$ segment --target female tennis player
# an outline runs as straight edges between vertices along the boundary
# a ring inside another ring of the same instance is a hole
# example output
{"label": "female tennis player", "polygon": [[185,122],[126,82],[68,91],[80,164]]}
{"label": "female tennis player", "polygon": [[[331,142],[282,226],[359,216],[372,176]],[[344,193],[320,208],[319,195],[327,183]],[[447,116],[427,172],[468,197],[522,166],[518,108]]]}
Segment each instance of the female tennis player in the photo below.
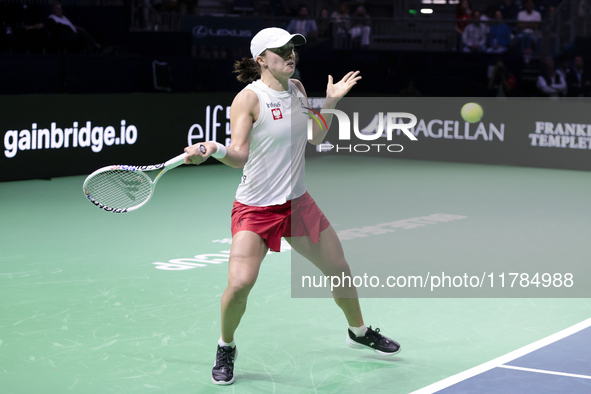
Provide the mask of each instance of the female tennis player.
{"label": "female tennis player", "polygon": [[[226,385],[234,382],[234,362],[237,356],[234,334],[245,311],[247,298],[256,281],[261,263],[269,250],[280,251],[281,236],[285,238],[292,248],[316,265],[326,275],[351,275],[340,241],[335,231],[307,191],[304,182],[304,150],[307,139],[307,111],[301,107],[309,107],[303,85],[297,80],[291,79],[295,66],[294,46],[307,42],[301,34],[291,34],[281,28],[266,28],[257,33],[251,42],[252,57],[235,63],[235,70],[238,80],[251,83],[235,97],[231,107],[231,143],[228,148],[214,141],[199,143],[186,148],[185,164],[200,164],[211,155],[230,167],[243,168],[243,176],[237,191],[232,213],[232,241],[229,263],[228,284],[221,299],[221,337],[218,343],[216,361],[212,371],[212,381],[217,384]],[[355,287],[343,287],[333,289],[334,300],[343,311],[349,325],[347,343],[356,348],[370,348],[379,354],[392,355],[400,352],[400,345],[364,324]],[[324,109],[335,109],[336,103],[362,78],[357,71],[348,73],[336,84],[329,75]],[[312,138],[309,142],[316,145],[322,143],[327,132],[315,124]],[[327,124],[331,122],[333,116],[324,114]],[[203,154],[200,144],[206,148]]]}

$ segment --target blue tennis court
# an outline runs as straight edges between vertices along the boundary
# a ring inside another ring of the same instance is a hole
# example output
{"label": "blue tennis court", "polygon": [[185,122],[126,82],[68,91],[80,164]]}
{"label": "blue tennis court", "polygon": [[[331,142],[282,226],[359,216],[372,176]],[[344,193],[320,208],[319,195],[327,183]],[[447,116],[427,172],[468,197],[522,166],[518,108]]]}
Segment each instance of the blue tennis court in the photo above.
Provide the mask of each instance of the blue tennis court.
{"label": "blue tennis court", "polygon": [[591,392],[591,357],[588,351],[591,345],[591,318],[567,329],[496,359],[482,365],[453,376],[414,392],[414,394],[439,393],[459,394],[464,393],[585,393]]}

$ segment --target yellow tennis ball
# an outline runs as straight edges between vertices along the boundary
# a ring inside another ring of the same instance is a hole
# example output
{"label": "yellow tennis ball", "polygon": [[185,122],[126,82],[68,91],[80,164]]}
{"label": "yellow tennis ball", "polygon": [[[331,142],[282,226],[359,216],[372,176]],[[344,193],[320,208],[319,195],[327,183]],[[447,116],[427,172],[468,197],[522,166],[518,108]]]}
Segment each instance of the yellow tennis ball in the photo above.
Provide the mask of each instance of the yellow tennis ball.
{"label": "yellow tennis ball", "polygon": [[467,103],[462,107],[461,111],[461,115],[464,120],[470,123],[474,123],[480,121],[483,115],[483,109],[479,104],[475,103]]}

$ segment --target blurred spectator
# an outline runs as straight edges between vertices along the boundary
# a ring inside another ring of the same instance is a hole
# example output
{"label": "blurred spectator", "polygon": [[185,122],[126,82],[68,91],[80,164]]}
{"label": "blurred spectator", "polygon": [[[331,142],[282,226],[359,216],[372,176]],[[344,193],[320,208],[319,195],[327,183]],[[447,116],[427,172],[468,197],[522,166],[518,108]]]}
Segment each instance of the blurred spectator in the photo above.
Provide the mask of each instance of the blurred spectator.
{"label": "blurred spectator", "polygon": [[480,19],[482,23],[486,26],[486,33],[488,34],[490,30],[490,27],[495,19],[495,17],[496,7],[492,5],[489,5],[481,16]]}
{"label": "blurred spectator", "polygon": [[522,43],[522,49],[527,53],[538,52],[538,41],[541,34],[539,28],[539,24],[542,20],[541,14],[535,10],[533,0],[526,0],[525,5],[525,9],[519,12],[517,16],[518,22],[519,20],[518,26],[521,30],[518,36]]}
{"label": "blurred spectator", "polygon": [[347,4],[343,2],[339,4],[339,8],[338,11],[334,11],[331,15],[331,19],[336,29],[337,34],[344,34],[348,32],[350,28],[350,21],[349,8]]}
{"label": "blurred spectator", "polygon": [[471,3],[467,0],[461,0],[456,7],[455,16],[456,24],[455,28],[457,35],[456,45],[456,49],[459,50],[462,46],[462,36],[465,29],[467,25],[466,21],[472,19],[472,12],[473,14]]}
{"label": "blurred spectator", "polygon": [[309,17],[308,10],[306,6],[302,4],[299,9],[297,18],[292,19],[286,29],[288,31],[293,34],[297,33],[303,35],[308,40],[315,38],[317,34],[318,30],[317,25],[315,20]]}
{"label": "blurred spectator", "polygon": [[488,5],[490,6],[487,6],[485,11],[481,16],[481,20],[482,22],[491,21],[495,19],[495,14],[497,10],[497,7],[493,5]]}
{"label": "blurred spectator", "polygon": [[580,0],[577,9],[577,19],[575,27],[577,35],[581,35],[585,32],[586,28],[588,29],[589,20],[588,19],[591,12],[591,2],[588,0]]}
{"label": "blurred spectator", "polygon": [[371,27],[370,26],[370,16],[366,12],[364,6],[358,6],[356,10],[351,19],[353,27],[349,31],[352,40],[357,40],[355,39],[361,38],[361,46],[365,47],[369,46],[370,42]]}
{"label": "blurred spectator", "polygon": [[335,47],[339,48],[348,46],[348,33],[350,29],[351,24],[348,5],[345,3],[340,3],[338,11],[334,11],[331,15],[331,21],[333,25],[333,35],[335,39]]}
{"label": "blurred spectator", "polygon": [[501,11],[496,10],[494,23],[490,26],[490,30],[488,36],[488,46],[489,44],[488,52],[499,53],[504,52],[507,48],[511,42],[511,31],[509,27],[503,20]]}
{"label": "blurred spectator", "polygon": [[542,72],[538,77],[536,85],[540,92],[549,97],[554,97],[565,96],[567,92],[567,85],[563,73],[556,70],[554,61],[552,57],[547,57],[542,67]]}
{"label": "blurred spectator", "polygon": [[513,21],[517,19],[517,15],[519,11],[518,7],[513,0],[504,0],[499,4],[498,8],[501,12],[504,20],[508,20]]}
{"label": "blurred spectator", "polygon": [[150,0],[133,0],[133,22],[134,26],[143,29],[150,29],[151,27],[150,25],[151,15],[154,11]]}
{"label": "blurred spectator", "polygon": [[285,0],[269,0],[269,10],[271,15],[280,17],[282,16],[286,16],[290,15],[289,12],[288,2]]}
{"label": "blurred spectator", "polygon": [[502,60],[499,60],[494,67],[488,82],[488,88],[491,92],[493,96],[500,97],[504,97],[511,96],[513,92],[516,85],[516,78],[514,74],[510,72]]}
{"label": "blurred spectator", "polygon": [[570,62],[569,58],[565,55],[554,59],[556,60],[555,61],[556,65],[556,70],[561,73],[564,77],[566,82],[567,80],[567,76],[569,72],[571,72]]}
{"label": "blurred spectator", "polygon": [[321,37],[330,37],[332,32],[330,31],[331,27],[331,21],[327,8],[323,8],[320,13],[319,16],[317,26],[318,24],[318,36]]}
{"label": "blurred spectator", "polygon": [[486,52],[486,40],[487,36],[486,31],[486,26],[480,22],[480,14],[477,10],[473,14],[473,22],[468,24],[464,30],[462,36],[462,41],[464,45],[463,52]]}
{"label": "blurred spectator", "polygon": [[53,7],[53,13],[45,20],[45,25],[52,35],[52,39],[59,47],[76,52],[79,52],[84,49],[89,53],[96,53],[103,47],[97,43],[87,31],[82,27],[73,25],[71,21],[63,14],[61,4],[57,3]]}
{"label": "blurred spectator", "polygon": [[549,6],[548,11],[546,18],[548,25],[547,33],[548,41],[548,53],[551,55],[555,55],[557,51],[557,31],[558,33],[557,19],[555,15],[556,8],[553,6]]}
{"label": "blurred spectator", "polygon": [[584,61],[582,56],[578,55],[574,58],[573,66],[567,74],[566,79],[568,96],[573,97],[591,97],[591,77],[588,73],[584,71]]}

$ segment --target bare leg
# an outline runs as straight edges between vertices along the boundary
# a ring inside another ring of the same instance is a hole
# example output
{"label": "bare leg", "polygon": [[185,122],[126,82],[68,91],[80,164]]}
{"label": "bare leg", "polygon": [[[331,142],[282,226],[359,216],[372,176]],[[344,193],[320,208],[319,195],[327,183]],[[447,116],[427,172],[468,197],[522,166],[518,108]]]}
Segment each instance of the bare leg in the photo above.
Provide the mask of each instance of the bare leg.
{"label": "bare leg", "polygon": [[[309,260],[322,271],[325,276],[351,276],[351,272],[348,264],[345,258],[341,243],[333,227],[330,226],[320,234],[320,241],[314,245],[309,237],[294,237],[286,239],[297,252]],[[343,311],[347,320],[349,325],[353,327],[359,327],[364,324],[356,289],[354,286],[349,287],[346,286],[333,289],[333,296],[336,303]]]}
{"label": "bare leg", "polygon": [[224,342],[229,343],[233,341],[235,332],[245,311],[248,294],[254,285],[258,276],[259,269],[263,259],[267,253],[268,249],[263,240],[258,234],[248,231],[240,231],[233,238],[230,254],[228,277],[228,285],[222,296],[221,307],[221,335]]}

